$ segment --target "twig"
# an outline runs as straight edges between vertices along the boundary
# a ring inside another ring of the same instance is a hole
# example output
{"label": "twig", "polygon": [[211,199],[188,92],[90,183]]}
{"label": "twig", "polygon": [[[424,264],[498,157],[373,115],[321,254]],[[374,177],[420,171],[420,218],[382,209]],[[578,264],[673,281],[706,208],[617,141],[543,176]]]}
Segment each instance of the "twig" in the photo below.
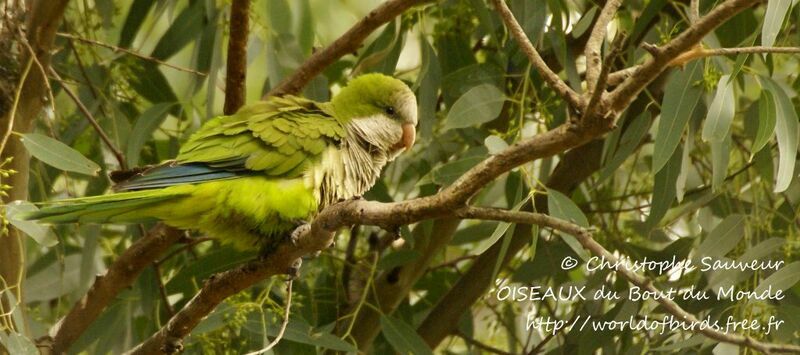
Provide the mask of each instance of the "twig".
{"label": "twig", "polygon": [[457,336],[461,338],[468,344],[487,352],[500,355],[511,355],[511,353],[496,348],[480,342],[470,337],[463,333],[462,331],[457,332]]}
{"label": "twig", "polygon": [[50,72],[54,77],[58,81],[61,83],[62,87],[67,94],[73,101],[92,126],[106,146],[112,153],[115,157],[122,170],[126,170],[127,166],[124,155],[114,144],[98,123],[91,113],[72,90],[65,84],[59,74],[51,67]]}
{"label": "twig", "polygon": [[714,8],[689,28],[663,46],[658,48],[657,53],[650,58],[636,70],[634,74],[629,77],[613,91],[609,95],[610,109],[614,112],[622,112],[644,88],[667,68],[672,60],[699,43],[702,38],[724,22],[745,9],[759,2],[761,0],[727,0]]}
{"label": "twig", "polygon": [[503,0],[491,0],[511,34],[518,43],[520,47],[527,56],[536,70],[548,84],[555,91],[573,107],[582,109],[584,105],[580,96],[565,83],[550,69],[527,37],[524,31],[517,21],[512,13]]}
{"label": "twig", "polygon": [[[671,61],[668,66],[682,66],[693,60],[714,56],[725,55],[752,54],[759,53],[782,54],[800,54],[800,47],[774,47],[753,46],[749,47],[720,48],[692,50],[684,53]],[[633,75],[641,67],[637,65],[608,74],[608,86],[616,86]]]}
{"label": "twig", "polygon": [[173,69],[190,73],[201,76],[206,76],[207,73],[200,72],[195,70],[171,64],[153,57],[147,56],[131,50],[91,39],[81,37],[66,33],[60,32],[56,35],[61,37],[75,40],[109,49],[115,52],[119,52],[127,54],[143,60],[153,62]]}
{"label": "twig", "polygon": [[690,3],[690,10],[688,15],[690,24],[694,24],[698,22],[700,18],[699,4],[699,0],[691,0]]}
{"label": "twig", "polygon": [[245,355],[258,355],[263,354],[269,351],[276,346],[283,337],[288,325],[289,321],[290,312],[292,301],[292,291],[293,279],[289,279],[287,283],[287,295],[283,321],[279,332],[273,340],[264,348],[260,350],[248,353]]}
{"label": "twig", "polygon": [[607,33],[607,27],[615,15],[622,2],[621,0],[608,0],[604,5],[588,39],[584,51],[586,59],[586,74],[585,78],[587,86],[587,94],[592,95],[596,91],[596,87],[601,83],[600,79],[601,67],[601,51],[603,43]]}
{"label": "twig", "polygon": [[439,0],[389,0],[374,9],[346,32],[323,50],[318,51],[311,55],[294,73],[268,92],[264,97],[277,95],[297,94],[317,75],[344,55],[355,52],[367,36],[379,27],[411,7],[421,4]]}
{"label": "twig", "polygon": [[0,142],[0,153],[4,152],[6,144],[9,138],[13,131],[13,127],[16,115],[16,111],[18,106],[23,86],[27,78],[31,68],[33,64],[33,58],[30,58],[27,64],[19,81],[12,106],[9,114],[8,123],[6,130]]}
{"label": "twig", "polygon": [[228,49],[228,55],[226,69],[226,82],[225,91],[224,114],[231,115],[235,113],[244,104],[245,98],[245,89],[247,62],[247,45],[249,30],[249,16],[250,0],[233,0],[231,7]]}
{"label": "twig", "polygon": [[157,261],[153,261],[152,265],[154,269],[156,276],[159,288],[159,292],[162,299],[164,303],[167,314],[170,318],[174,315],[175,311],[171,304],[169,303],[167,291],[163,281],[162,276],[160,265]]}

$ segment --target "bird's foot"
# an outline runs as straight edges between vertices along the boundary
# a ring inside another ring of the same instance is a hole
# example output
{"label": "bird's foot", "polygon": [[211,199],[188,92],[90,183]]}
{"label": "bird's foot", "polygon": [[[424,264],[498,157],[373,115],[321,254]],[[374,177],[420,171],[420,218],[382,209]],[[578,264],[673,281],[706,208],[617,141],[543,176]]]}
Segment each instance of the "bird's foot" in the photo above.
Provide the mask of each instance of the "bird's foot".
{"label": "bird's foot", "polygon": [[298,278],[300,274],[300,269],[302,265],[302,258],[298,258],[291,264],[287,270],[287,274],[290,280],[293,280]]}
{"label": "bird's foot", "polygon": [[399,225],[393,225],[389,226],[386,226],[382,228],[389,233],[393,239],[394,240],[398,240],[401,236],[401,226]]}
{"label": "bird's foot", "polygon": [[303,223],[298,224],[289,236],[291,242],[294,246],[298,246],[299,240],[302,236],[309,232],[312,226],[307,222],[303,221]]}
{"label": "bird's foot", "polygon": [[339,203],[347,201],[356,201],[364,199],[362,198],[364,197],[360,195],[356,195],[347,199],[343,198],[341,198],[337,199],[337,203]]}

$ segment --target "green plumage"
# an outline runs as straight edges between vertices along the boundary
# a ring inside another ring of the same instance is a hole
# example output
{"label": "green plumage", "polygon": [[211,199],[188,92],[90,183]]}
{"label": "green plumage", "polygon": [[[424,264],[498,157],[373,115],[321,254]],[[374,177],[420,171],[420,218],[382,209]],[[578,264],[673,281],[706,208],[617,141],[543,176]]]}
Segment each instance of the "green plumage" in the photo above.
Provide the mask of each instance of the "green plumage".
{"label": "green plumage", "polygon": [[[312,218],[324,201],[323,196],[345,198],[364,192],[347,186],[371,186],[376,176],[365,177],[344,173],[346,164],[376,164],[378,173],[387,159],[375,163],[367,153],[362,160],[353,160],[347,150],[364,148],[348,143],[348,126],[355,120],[381,118],[385,129],[399,129],[402,120],[398,118],[396,125],[380,115],[386,102],[392,103],[392,95],[416,102],[407,86],[398,80],[378,74],[370,74],[355,79],[330,103],[320,103],[294,96],[272,98],[246,106],[233,115],[217,117],[210,120],[183,145],[176,159],[146,170],[116,185],[112,194],[63,200],[48,204],[25,217],[51,223],[135,223],[157,220],[178,228],[199,230],[244,249],[272,245],[293,230],[298,222]],[[361,142],[375,140],[368,136],[358,138]],[[389,156],[390,152],[373,152]],[[405,105],[409,102],[396,102]]]}

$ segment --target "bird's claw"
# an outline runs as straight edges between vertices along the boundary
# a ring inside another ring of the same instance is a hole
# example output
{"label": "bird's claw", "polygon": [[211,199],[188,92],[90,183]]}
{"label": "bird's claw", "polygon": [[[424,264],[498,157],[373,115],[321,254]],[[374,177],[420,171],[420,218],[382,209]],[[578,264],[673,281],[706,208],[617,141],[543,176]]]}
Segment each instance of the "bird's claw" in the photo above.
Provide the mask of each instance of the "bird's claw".
{"label": "bird's claw", "polygon": [[298,246],[300,238],[311,230],[311,225],[307,223],[304,223],[299,225],[292,231],[290,235],[290,239],[291,243],[295,246]]}
{"label": "bird's claw", "polygon": [[290,280],[293,280],[298,278],[300,273],[300,268],[302,265],[302,258],[297,258],[289,267],[287,271],[287,274]]}

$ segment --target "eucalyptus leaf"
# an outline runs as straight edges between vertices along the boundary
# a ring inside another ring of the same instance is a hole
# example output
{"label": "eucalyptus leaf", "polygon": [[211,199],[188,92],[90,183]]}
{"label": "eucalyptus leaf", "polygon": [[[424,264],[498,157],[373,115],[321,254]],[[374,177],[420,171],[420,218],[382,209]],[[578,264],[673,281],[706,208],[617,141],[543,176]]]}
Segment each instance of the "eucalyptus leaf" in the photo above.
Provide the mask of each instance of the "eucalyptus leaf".
{"label": "eucalyptus leaf", "polygon": [[777,137],[779,153],[779,159],[777,177],[774,190],[775,194],[787,190],[794,176],[798,145],[798,117],[795,108],[786,92],[776,83],[771,79],[767,77],[761,77],[760,80],[765,90],[769,91],[775,100],[776,123],[775,128],[775,133]]}
{"label": "eucalyptus leaf", "polygon": [[731,125],[736,109],[736,103],[734,89],[735,82],[729,81],[730,75],[722,75],[719,80],[716,93],[709,107],[708,113],[702,131],[702,137],[704,141],[720,142],[728,137]]}
{"label": "eucalyptus leaf", "polygon": [[693,61],[671,78],[667,84],[661,106],[662,110],[655,139],[653,155],[653,173],[659,172],[667,162],[680,142],[684,129],[700,99],[703,90],[697,85],[702,79],[703,68],[702,61]]}
{"label": "eucalyptus leaf", "polygon": [[126,153],[129,164],[134,166],[139,164],[141,150],[145,143],[152,138],[152,134],[161,124],[169,111],[174,105],[174,103],[159,103],[150,107],[146,110],[137,118],[134,126],[128,139]]}
{"label": "eucalyptus leaf", "polygon": [[708,235],[698,247],[696,251],[698,255],[719,257],[725,255],[733,249],[741,240],[744,236],[744,232],[746,223],[746,218],[742,215],[738,214],[734,214],[728,216],[717,225]]}
{"label": "eucalyptus leaf", "polygon": [[759,283],[755,290],[756,294],[767,290],[772,285],[772,293],[776,292],[780,290],[786,290],[792,287],[800,281],[800,260],[786,265]]}
{"label": "eucalyptus leaf", "polygon": [[88,159],[71,147],[52,138],[36,133],[30,133],[28,134],[22,134],[21,142],[32,156],[49,165],[62,170],[72,172],[93,176],[96,176],[100,169],[99,165]]}
{"label": "eucalyptus leaf", "polygon": [[495,86],[490,84],[482,84],[472,88],[459,98],[453,105],[447,115],[444,130],[470,127],[477,126],[495,119],[500,113],[506,98],[505,94]]}
{"label": "eucalyptus leaf", "polygon": [[6,205],[6,216],[10,223],[12,225],[20,230],[35,240],[40,245],[44,247],[51,247],[58,244],[58,240],[48,227],[37,222],[18,218],[18,215],[36,211],[38,211],[38,207],[27,201],[14,201]]}
{"label": "eucalyptus leaf", "polygon": [[434,354],[425,342],[413,328],[401,320],[385,315],[380,315],[380,323],[383,334],[386,339],[399,354],[406,355],[410,354],[417,355]]}
{"label": "eucalyptus leaf", "polygon": [[776,103],[774,98],[770,91],[764,90],[762,92],[758,102],[758,125],[756,134],[751,151],[751,160],[754,155],[764,148],[774,134],[776,123]]}
{"label": "eucalyptus leaf", "polygon": [[773,46],[778,35],[781,31],[785,18],[792,4],[792,0],[770,0],[767,4],[767,9],[764,18],[761,35],[761,42],[762,46],[769,47]]}
{"label": "eucalyptus leaf", "polygon": [[[548,209],[550,216],[574,223],[582,227],[586,228],[590,227],[588,219],[576,204],[568,197],[559,191],[552,189],[547,189],[547,195]],[[589,254],[582,246],[575,237],[569,234],[561,233],[564,240],[581,259],[585,260],[589,260]]]}

